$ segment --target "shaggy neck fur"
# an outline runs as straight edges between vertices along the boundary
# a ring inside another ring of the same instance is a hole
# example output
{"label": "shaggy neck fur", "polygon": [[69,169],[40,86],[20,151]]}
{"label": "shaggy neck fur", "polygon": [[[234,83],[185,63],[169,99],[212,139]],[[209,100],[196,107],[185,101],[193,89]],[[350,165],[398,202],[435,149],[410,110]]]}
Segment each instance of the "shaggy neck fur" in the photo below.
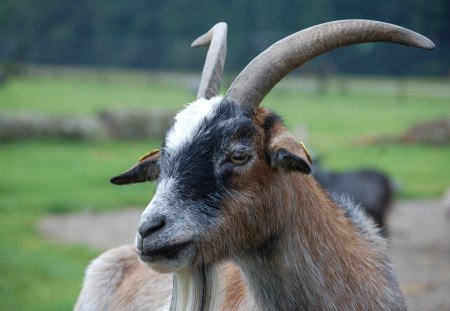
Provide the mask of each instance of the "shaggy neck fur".
{"label": "shaggy neck fur", "polygon": [[172,311],[183,311],[187,310],[198,311],[209,311],[218,310],[221,298],[220,295],[219,272],[217,266],[213,265],[214,266],[202,266],[197,268],[185,269],[174,274],[173,285],[173,294],[170,309]]}
{"label": "shaggy neck fur", "polygon": [[404,300],[394,276],[390,262],[387,256],[388,250],[385,242],[377,233],[372,224],[363,217],[359,219],[346,210],[355,207],[341,207],[326,197],[311,177],[295,174],[287,174],[275,183],[278,189],[271,189],[262,201],[277,207],[284,216],[285,223],[279,225],[279,231],[257,249],[251,249],[246,253],[237,255],[236,260],[256,301],[260,310],[406,310]]}

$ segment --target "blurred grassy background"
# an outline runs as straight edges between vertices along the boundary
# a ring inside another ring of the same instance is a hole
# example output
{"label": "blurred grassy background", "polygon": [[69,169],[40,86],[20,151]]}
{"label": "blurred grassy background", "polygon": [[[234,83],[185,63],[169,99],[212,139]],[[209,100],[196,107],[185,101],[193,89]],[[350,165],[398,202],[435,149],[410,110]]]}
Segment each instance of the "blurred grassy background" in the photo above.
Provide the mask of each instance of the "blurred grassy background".
{"label": "blurred grassy background", "polygon": [[[367,144],[380,136],[392,137],[400,135],[417,122],[450,115],[449,63],[450,29],[447,24],[450,7],[448,0],[435,0],[432,5],[423,0],[409,0],[362,2],[357,0],[339,1],[260,0],[256,1],[237,1],[201,0],[194,3],[180,0],[155,1],[137,0],[63,0],[57,1],[1,0],[0,8],[0,116],[24,110],[56,116],[93,116],[104,109],[153,107],[178,109],[194,99],[200,72],[206,51],[193,50],[188,46],[193,39],[221,20],[229,24],[228,53],[224,81],[225,86],[232,81],[231,72],[242,69],[254,56],[277,40],[300,29],[327,21],[357,17],[395,23],[426,35],[437,44],[433,53],[380,43],[350,47],[321,56],[281,82],[263,102],[281,114],[290,128],[305,125],[309,133],[308,147],[324,157],[325,167],[339,170],[367,166],[379,168],[399,182],[401,198],[437,197],[450,186],[450,146],[385,144]],[[109,178],[129,167],[144,153],[159,146],[159,141],[120,141],[111,139],[73,140],[41,139],[0,143],[0,310],[67,310],[72,308],[80,289],[84,268],[99,252],[81,246],[75,247],[45,240],[37,229],[38,222],[48,214],[98,210],[111,210],[129,206],[145,207],[154,192],[153,184],[117,187],[108,183]],[[359,74],[391,75],[383,77],[353,76]],[[166,70],[195,70],[195,74]],[[429,78],[409,78],[420,74]]]}
{"label": "blurred grassy background", "polygon": [[[0,214],[0,310],[62,310],[71,309],[79,291],[84,269],[97,252],[83,247],[71,247],[44,240],[37,231],[36,222],[47,214],[91,209],[102,210],[133,206],[145,207],[153,194],[153,184],[147,184],[130,187],[116,187],[109,184],[107,179],[132,165],[143,154],[159,145],[159,141],[137,142],[100,141],[96,142],[72,142],[55,140],[47,141],[40,140],[0,144]],[[271,107],[283,116],[288,126],[292,128],[299,124],[305,124],[310,134],[308,147],[325,156],[326,167],[344,169],[366,166],[376,167],[388,173],[401,184],[400,197],[405,198],[437,197],[450,186],[450,146],[410,145],[387,144],[369,145],[364,143],[379,135],[391,136],[400,134],[417,122],[450,115],[450,93],[448,80],[423,80],[344,77],[330,79],[326,92],[320,96],[311,90],[316,86],[310,81],[292,77],[284,81],[266,98],[264,105]],[[63,77],[42,76],[16,77],[0,88],[0,112],[28,109],[66,115],[92,114],[102,109],[117,106],[137,107],[164,106],[180,108],[195,98],[187,75],[153,73],[131,73],[118,77],[113,74],[95,76],[71,75]],[[339,86],[343,79],[347,80],[345,93]]]}

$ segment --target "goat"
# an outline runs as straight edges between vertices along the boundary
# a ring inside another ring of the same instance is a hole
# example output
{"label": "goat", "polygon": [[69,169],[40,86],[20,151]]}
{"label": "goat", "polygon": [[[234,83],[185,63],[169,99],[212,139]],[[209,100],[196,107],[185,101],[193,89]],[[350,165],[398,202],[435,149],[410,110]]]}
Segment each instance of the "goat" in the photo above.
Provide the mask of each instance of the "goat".
{"label": "goat", "polygon": [[334,195],[347,195],[356,203],[360,204],[361,207],[375,222],[384,236],[387,236],[387,230],[385,220],[386,215],[390,209],[394,194],[394,186],[389,177],[377,169],[364,168],[341,172],[331,171],[322,168],[318,159],[314,159],[312,167],[312,174],[321,186],[326,190]]}
{"label": "goat", "polygon": [[[307,152],[286,129],[279,115],[259,106],[266,94],[289,72],[316,56],[339,47],[362,42],[385,41],[428,49],[435,47],[430,40],[414,32],[391,24],[362,20],[346,20],[322,24],[301,31],[279,41],[255,58],[237,77],[224,97],[199,98],[177,114],[175,123],[167,135],[161,150],[150,154],[130,170],[112,179],[113,183],[122,184],[157,180],[156,193],[142,215],[135,243],[140,260],[157,272],[174,272],[175,278],[188,268],[207,280],[220,280],[229,291],[237,281],[235,293],[220,299],[210,292],[220,287],[203,282],[203,290],[211,294],[201,296],[203,302],[193,307],[203,310],[215,305],[227,310],[290,310],[307,309],[332,310],[406,310],[405,304],[389,259],[386,242],[360,210],[345,200],[334,201],[325,193],[311,176],[311,164]],[[218,264],[229,259],[233,260],[241,272],[245,287],[238,276],[216,273]],[[179,307],[177,298],[184,296],[175,289],[171,308]]]}

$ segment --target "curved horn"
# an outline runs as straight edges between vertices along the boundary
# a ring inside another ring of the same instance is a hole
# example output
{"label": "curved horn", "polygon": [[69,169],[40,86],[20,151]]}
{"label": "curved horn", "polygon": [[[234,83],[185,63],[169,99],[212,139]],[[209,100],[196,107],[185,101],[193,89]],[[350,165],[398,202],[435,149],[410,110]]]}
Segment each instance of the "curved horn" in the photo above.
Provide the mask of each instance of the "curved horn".
{"label": "curved horn", "polygon": [[277,42],[260,54],[249,63],[232,83],[225,97],[232,100],[238,104],[256,108],[273,87],[287,74],[301,65],[317,56],[337,48],[353,44],[369,42],[389,42],[431,50],[435,45],[427,38],[413,31],[391,24],[368,20],[341,20],[317,25],[295,33]]}
{"label": "curved horn", "polygon": [[215,25],[205,34],[196,39],[191,45],[190,47],[209,46],[205,62],[197,95],[197,98],[210,98],[218,94],[226,56],[226,50],[227,24],[222,22]]}

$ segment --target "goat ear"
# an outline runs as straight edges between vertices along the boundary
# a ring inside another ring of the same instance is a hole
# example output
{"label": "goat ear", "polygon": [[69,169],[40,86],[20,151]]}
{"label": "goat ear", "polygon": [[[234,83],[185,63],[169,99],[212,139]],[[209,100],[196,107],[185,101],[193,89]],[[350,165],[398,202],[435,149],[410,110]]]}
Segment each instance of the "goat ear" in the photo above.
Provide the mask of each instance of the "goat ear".
{"label": "goat ear", "polygon": [[139,183],[148,181],[152,181],[158,178],[159,174],[159,168],[158,161],[160,157],[160,150],[155,150],[148,153],[141,158],[138,163],[128,170],[121,174],[114,177],[110,179],[110,182],[117,185],[121,185]]}
{"label": "goat ear", "polygon": [[311,168],[312,160],[304,144],[297,142],[295,138],[285,129],[274,133],[269,141],[268,148],[268,154],[271,166],[280,170],[287,171],[296,171],[307,174],[311,174]]}

